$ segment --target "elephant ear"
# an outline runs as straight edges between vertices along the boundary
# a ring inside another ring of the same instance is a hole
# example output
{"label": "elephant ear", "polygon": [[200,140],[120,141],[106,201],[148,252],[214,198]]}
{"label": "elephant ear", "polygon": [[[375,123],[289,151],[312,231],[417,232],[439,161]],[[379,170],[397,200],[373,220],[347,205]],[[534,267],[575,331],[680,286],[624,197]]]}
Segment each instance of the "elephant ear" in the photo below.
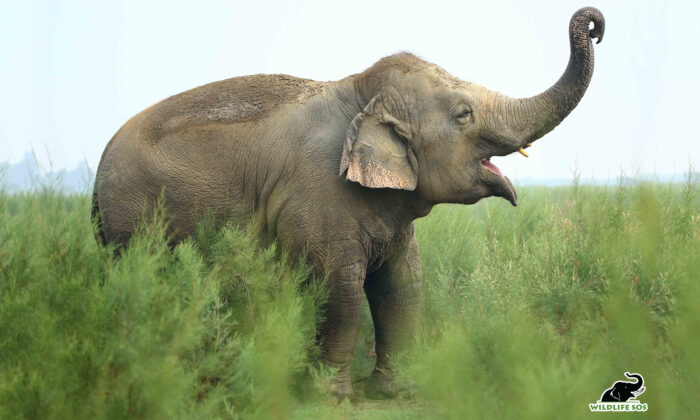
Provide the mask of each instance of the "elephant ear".
{"label": "elephant ear", "polygon": [[416,189],[418,164],[414,153],[410,146],[411,136],[405,110],[395,110],[398,102],[385,93],[380,93],[371,100],[362,112],[356,115],[348,128],[342,153],[339,176],[346,173],[346,179],[370,188],[388,188],[410,190]]}
{"label": "elephant ear", "polygon": [[616,400],[621,401],[621,396],[619,390],[616,388],[614,388],[611,392],[611,396],[616,399]]}

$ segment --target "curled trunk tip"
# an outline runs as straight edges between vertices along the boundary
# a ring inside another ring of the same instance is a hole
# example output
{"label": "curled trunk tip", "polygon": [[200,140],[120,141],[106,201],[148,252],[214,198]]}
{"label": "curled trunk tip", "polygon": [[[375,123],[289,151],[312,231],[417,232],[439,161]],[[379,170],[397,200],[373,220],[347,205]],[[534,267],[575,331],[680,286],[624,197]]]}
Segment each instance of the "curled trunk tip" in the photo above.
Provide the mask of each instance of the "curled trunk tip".
{"label": "curled trunk tip", "polygon": [[605,23],[603,15],[598,9],[591,7],[585,7],[575,12],[570,20],[569,27],[570,54],[568,64],[564,72],[557,82],[548,89],[540,94],[530,98],[509,100],[509,106],[505,107],[511,120],[511,131],[518,137],[512,140],[510,145],[513,152],[524,145],[542,137],[559,124],[577,105],[586,91],[591,79],[594,65],[594,58],[592,38],[597,38],[599,43],[603,38]]}
{"label": "curled trunk tip", "polygon": [[596,38],[596,44],[599,44],[603,39],[605,28],[605,20],[601,11],[594,7],[584,7],[575,12],[570,23],[570,27],[574,27],[574,22],[580,19],[584,22],[585,26],[588,27],[592,21],[593,27],[589,29],[588,34],[590,39]]}

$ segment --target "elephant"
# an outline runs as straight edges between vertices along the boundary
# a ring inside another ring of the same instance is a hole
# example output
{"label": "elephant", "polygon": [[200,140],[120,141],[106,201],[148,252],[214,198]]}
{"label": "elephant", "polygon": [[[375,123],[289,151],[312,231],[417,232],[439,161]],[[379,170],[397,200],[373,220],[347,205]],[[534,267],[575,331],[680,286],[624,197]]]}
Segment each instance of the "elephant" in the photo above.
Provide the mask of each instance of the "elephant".
{"label": "elephant", "polygon": [[625,402],[634,397],[635,398],[647,389],[643,386],[643,377],[636,373],[625,372],[625,376],[636,379],[637,383],[622,381],[618,381],[614,383],[612,387],[606,390],[601,396],[600,401],[603,402]]}
{"label": "elephant", "polygon": [[324,320],[318,328],[321,362],[337,369],[333,391],[338,398],[353,398],[349,367],[356,344],[363,294],[367,298],[375,331],[376,365],[365,385],[367,396],[394,397],[398,388],[390,356],[404,349],[416,331],[420,311],[422,270],[413,222],[441,203],[473,204],[486,197],[498,196],[517,206],[517,194],[511,182],[490,159],[520,151],[556,127],[580,101],[591,80],[594,62],[592,39],[602,40],[605,20],[599,10],[589,7],[576,11],[569,24],[570,54],[568,65],[557,83],[536,96],[517,100],[470,82],[459,80],[440,67],[406,52],[386,56],[364,71],[337,81],[321,82],[284,75],[251,75],[214,82],[170,97],[137,114],[118,130],[105,148],[97,170],[92,203],[92,215],[98,242],[124,248],[144,215],[151,214],[157,201],[163,200],[168,220],[168,239],[175,244],[192,234],[203,215],[253,230],[263,244],[276,243],[292,256],[304,256],[314,275],[324,276],[328,289]]}

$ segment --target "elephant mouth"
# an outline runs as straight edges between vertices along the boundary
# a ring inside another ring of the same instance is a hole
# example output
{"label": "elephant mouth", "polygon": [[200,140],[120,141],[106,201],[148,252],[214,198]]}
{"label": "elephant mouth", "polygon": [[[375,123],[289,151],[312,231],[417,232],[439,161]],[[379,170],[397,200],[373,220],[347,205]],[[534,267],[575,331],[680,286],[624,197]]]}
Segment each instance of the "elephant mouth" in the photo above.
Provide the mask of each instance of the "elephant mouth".
{"label": "elephant mouth", "polygon": [[490,162],[490,158],[485,158],[487,159],[482,159],[481,162],[482,165],[486,170],[491,172],[499,176],[503,177],[503,175],[499,168],[494,164]]}
{"label": "elephant mouth", "polygon": [[511,182],[501,171],[497,166],[490,161],[490,157],[488,157],[480,160],[483,171],[484,169],[486,182],[491,190],[491,194],[505,199],[510,202],[513,206],[517,206],[517,194]]}

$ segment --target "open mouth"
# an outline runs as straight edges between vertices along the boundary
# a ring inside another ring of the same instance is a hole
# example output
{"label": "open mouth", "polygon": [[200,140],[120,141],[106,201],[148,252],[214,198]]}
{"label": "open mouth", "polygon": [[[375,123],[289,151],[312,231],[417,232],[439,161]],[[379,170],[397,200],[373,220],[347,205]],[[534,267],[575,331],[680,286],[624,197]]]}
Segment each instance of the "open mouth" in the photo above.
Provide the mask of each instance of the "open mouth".
{"label": "open mouth", "polygon": [[[504,176],[500,169],[494,164],[490,161],[490,157],[481,160],[481,164],[486,170],[495,174],[499,176],[504,177]],[[527,143],[524,147],[519,149],[518,152],[524,156],[529,158],[529,155],[525,152],[524,148],[527,148],[531,146],[531,143]]]}
{"label": "open mouth", "polygon": [[[491,157],[488,157],[480,160],[480,162],[484,170],[498,176],[498,178],[484,179],[484,181],[490,186],[491,195],[499,196],[504,198],[510,202],[513,206],[517,206],[517,194],[511,182],[502,172],[497,166],[490,161]],[[523,149],[532,146],[528,142],[525,146],[516,151],[527,157],[528,155]]]}
{"label": "open mouth", "polygon": [[481,163],[487,171],[489,171],[497,175],[502,177],[504,176],[500,170],[497,166],[490,162],[490,158],[486,158],[481,160]]}
{"label": "open mouth", "polygon": [[509,201],[513,206],[517,206],[517,194],[510,181],[501,171],[497,166],[490,162],[490,158],[481,159],[481,164],[485,171],[495,174],[497,178],[487,177],[484,181],[489,187],[491,195],[502,197]]}

